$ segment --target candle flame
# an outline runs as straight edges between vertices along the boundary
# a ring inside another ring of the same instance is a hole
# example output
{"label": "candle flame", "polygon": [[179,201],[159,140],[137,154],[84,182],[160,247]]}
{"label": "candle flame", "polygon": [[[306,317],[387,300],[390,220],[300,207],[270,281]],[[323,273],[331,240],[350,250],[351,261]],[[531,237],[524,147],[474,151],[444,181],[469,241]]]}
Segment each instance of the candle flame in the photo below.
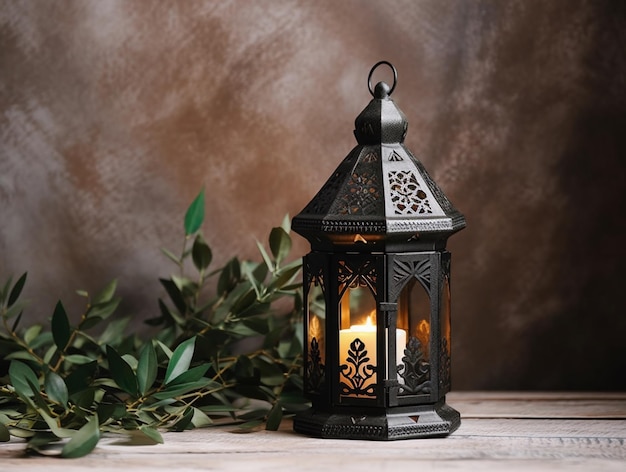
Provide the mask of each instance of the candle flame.
{"label": "candle flame", "polygon": [[318,340],[320,339],[321,329],[319,318],[315,315],[314,314],[311,318],[310,323],[309,329],[310,329],[311,336],[317,338]]}
{"label": "candle flame", "polygon": [[430,335],[430,326],[429,322],[425,320],[421,320],[416,327],[415,332],[416,330],[416,337],[419,341],[422,347],[424,353],[427,359],[429,357]]}
{"label": "candle flame", "polygon": [[421,320],[418,325],[417,328],[417,335],[418,339],[428,339],[430,336],[430,327],[429,323],[425,320]]}

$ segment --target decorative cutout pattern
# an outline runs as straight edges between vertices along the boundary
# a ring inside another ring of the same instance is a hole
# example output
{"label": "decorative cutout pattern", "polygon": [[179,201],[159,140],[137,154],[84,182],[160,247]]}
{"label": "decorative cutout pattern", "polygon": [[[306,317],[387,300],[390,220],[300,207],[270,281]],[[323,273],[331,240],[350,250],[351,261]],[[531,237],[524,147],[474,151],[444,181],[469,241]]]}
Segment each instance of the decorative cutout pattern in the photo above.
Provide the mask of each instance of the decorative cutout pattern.
{"label": "decorative cutout pattern", "polygon": [[355,162],[359,156],[359,152],[353,150],[340,165],[330,178],[325,183],[317,194],[305,208],[302,212],[303,214],[318,215],[325,215],[328,211],[340,190],[348,170],[353,167]]}
{"label": "decorative cutout pattern", "polygon": [[405,160],[395,151],[393,151],[389,157],[388,160],[391,162],[397,162]]}
{"label": "decorative cutout pattern", "polygon": [[309,361],[307,364],[307,383],[308,391],[318,391],[324,379],[324,366],[319,348],[318,340],[313,336],[309,350]]}
{"label": "decorative cutout pattern", "polygon": [[376,374],[376,366],[369,363],[370,359],[364,342],[357,338],[350,344],[348,352],[347,364],[340,365],[340,372],[342,381],[340,383],[340,395],[369,396],[375,396],[375,384],[371,384],[367,385],[368,380]]}
{"label": "decorative cutout pattern", "polygon": [[390,184],[390,194],[394,209],[396,215],[408,215],[431,214],[433,213],[431,206],[426,194],[421,188],[414,173],[410,171],[390,171],[388,175]]}
{"label": "decorative cutout pattern", "polygon": [[404,285],[403,282],[412,277],[417,278],[427,290],[430,293],[431,281],[431,265],[429,259],[418,261],[412,261],[396,260],[393,269],[393,280],[396,285]]}
{"label": "decorative cutout pattern", "polygon": [[343,295],[343,292],[348,288],[367,287],[371,290],[374,296],[376,296],[376,291],[377,273],[376,268],[372,261],[367,261],[355,270],[346,263],[346,261],[339,261],[338,268],[338,283],[344,288],[339,295],[340,299]]}
{"label": "decorative cutout pattern", "polygon": [[427,394],[431,391],[430,368],[430,364],[424,360],[421,343],[417,338],[411,337],[404,351],[404,355],[402,359],[403,364],[398,366],[398,374],[405,381],[400,386],[400,395],[415,394]]}
{"label": "decorative cutout pattern", "polygon": [[451,360],[449,351],[448,340],[442,337],[440,345],[439,373],[439,384],[440,394],[450,391],[451,385],[451,378],[450,374],[451,370]]}
{"label": "decorative cutout pattern", "polygon": [[346,191],[341,197],[340,207],[338,209],[338,213],[342,215],[366,215],[375,213],[380,196],[380,185],[376,172],[364,169],[360,172],[353,172],[346,184]]}
{"label": "decorative cutout pattern", "polygon": [[362,162],[367,163],[373,163],[378,162],[378,154],[372,151],[363,157]]}
{"label": "decorative cutout pattern", "polygon": [[309,288],[307,295],[308,310],[311,321],[316,320],[318,321],[317,329],[314,329],[309,323],[308,336],[309,340],[308,361],[306,364],[306,391],[313,392],[319,391],[325,380],[325,369],[323,353],[324,339],[325,335],[323,327],[319,326],[319,320],[315,317],[321,313],[325,318],[326,303],[324,277],[324,269],[320,266],[315,266],[311,265],[309,258],[305,256],[304,261],[307,277],[306,283]]}

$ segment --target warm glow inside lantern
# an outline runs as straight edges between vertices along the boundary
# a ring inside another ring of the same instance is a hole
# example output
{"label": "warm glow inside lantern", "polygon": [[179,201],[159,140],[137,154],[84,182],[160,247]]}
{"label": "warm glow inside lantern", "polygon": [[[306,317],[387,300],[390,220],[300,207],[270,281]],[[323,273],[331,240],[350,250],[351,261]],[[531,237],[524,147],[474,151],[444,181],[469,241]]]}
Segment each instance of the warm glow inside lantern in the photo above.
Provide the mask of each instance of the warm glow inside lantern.
{"label": "warm glow inside lantern", "polygon": [[[312,399],[312,408],[296,416],[293,428],[299,432],[321,437],[383,440],[448,435],[460,425],[460,414],[445,403],[445,395],[450,388],[450,254],[445,248],[448,237],[465,226],[465,220],[430,177],[423,166],[403,144],[407,129],[406,117],[389,97],[397,81],[396,69],[384,60],[373,67],[367,80],[373,99],[355,121],[355,133],[358,143],[314,198],[292,222],[292,228],[311,242],[311,252],[304,257],[305,334],[305,393]],[[380,81],[372,91],[371,76],[381,63],[390,66],[395,76],[392,87]]]}

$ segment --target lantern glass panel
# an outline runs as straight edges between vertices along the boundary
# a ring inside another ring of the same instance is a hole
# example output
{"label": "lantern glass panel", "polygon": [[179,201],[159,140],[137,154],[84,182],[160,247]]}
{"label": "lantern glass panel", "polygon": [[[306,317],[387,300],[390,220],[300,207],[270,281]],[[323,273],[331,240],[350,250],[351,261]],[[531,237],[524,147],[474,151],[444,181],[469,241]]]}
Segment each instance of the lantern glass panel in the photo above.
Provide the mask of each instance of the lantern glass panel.
{"label": "lantern glass panel", "polygon": [[310,284],[307,291],[308,317],[308,339],[307,339],[309,367],[307,371],[308,377],[307,387],[309,391],[314,392],[318,390],[323,380],[324,374],[324,366],[326,362],[326,300],[322,289],[323,285],[319,279],[315,278]]}
{"label": "lantern glass panel", "polygon": [[361,398],[374,397],[377,378],[376,370],[377,356],[376,300],[374,294],[368,285],[359,283],[361,277],[357,277],[340,285],[339,289],[341,296],[339,309],[341,316],[340,324],[339,349],[339,373],[342,397]]}
{"label": "lantern glass panel", "polygon": [[408,343],[413,339],[419,342],[425,361],[429,362],[430,352],[431,305],[430,298],[425,288],[417,279],[413,278],[406,284],[401,293],[398,302],[398,328],[408,331]]}

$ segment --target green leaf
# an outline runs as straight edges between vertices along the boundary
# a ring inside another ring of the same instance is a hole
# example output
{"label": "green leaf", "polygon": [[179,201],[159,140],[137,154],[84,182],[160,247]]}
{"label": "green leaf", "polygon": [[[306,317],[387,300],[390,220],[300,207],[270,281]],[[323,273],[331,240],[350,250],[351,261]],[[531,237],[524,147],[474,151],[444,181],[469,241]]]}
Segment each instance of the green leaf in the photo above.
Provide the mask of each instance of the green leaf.
{"label": "green leaf", "polygon": [[192,407],[188,407],[184,412],[182,417],[168,429],[172,430],[170,431],[175,431],[179,432],[185,430],[190,424],[194,415],[194,411]]}
{"label": "green leaf", "polygon": [[104,320],[101,319],[103,318],[95,317],[89,317],[80,323],[80,327],[81,331],[85,331],[89,330],[97,325]]}
{"label": "green leaf", "polygon": [[212,260],[212,252],[210,248],[203,238],[202,234],[198,234],[195,239],[192,248],[192,259],[195,266],[199,271],[203,271],[208,268]]}
{"label": "green leaf", "polygon": [[177,385],[185,383],[195,382],[201,379],[205,375],[209,368],[211,364],[203,364],[192,368],[182,373],[166,385]]}
{"label": "green leaf", "polygon": [[90,363],[80,365],[65,378],[65,385],[66,383],[70,396],[86,388],[96,373],[98,366],[97,360]]}
{"label": "green leaf", "polygon": [[117,287],[117,281],[118,280],[114,279],[98,294],[93,298],[92,304],[95,305],[108,302],[112,299]]}
{"label": "green leaf", "polygon": [[158,340],[156,341],[159,346],[164,354],[166,355],[168,359],[171,359],[173,354],[173,353],[165,344]]}
{"label": "green leaf", "polygon": [[292,242],[290,237],[285,230],[281,227],[276,227],[271,230],[269,238],[269,245],[277,265],[288,255],[290,251],[292,246]]}
{"label": "green leaf", "polygon": [[163,390],[151,395],[151,398],[158,400],[171,399],[192,391],[198,391],[210,385],[216,384],[212,379],[202,378],[196,382],[192,382],[181,384],[174,384]]}
{"label": "green leaf", "polygon": [[273,279],[268,288],[271,290],[276,290],[280,289],[292,281],[295,276],[299,273],[301,268],[298,264],[298,266],[287,268],[283,270]]}
{"label": "green leaf", "polygon": [[30,345],[33,340],[39,335],[42,329],[42,326],[37,324],[29,327],[24,333],[23,338],[27,345]]}
{"label": "green leaf", "polygon": [[73,364],[81,365],[84,364],[88,364],[94,361],[94,359],[93,359],[88,356],[80,354],[72,354],[64,357],[65,360]]}
{"label": "green leaf", "polygon": [[271,361],[267,361],[259,357],[255,357],[253,361],[254,366],[259,369],[261,376],[261,382],[266,385],[271,386],[276,386],[280,385],[284,382],[285,378],[284,374],[282,370],[279,365]]}
{"label": "green leaf", "polygon": [[291,220],[289,214],[286,214],[283,219],[282,223],[281,224],[281,228],[288,234],[290,233],[291,227]]}
{"label": "green leaf", "polygon": [[[48,348],[45,353],[43,359],[44,364],[50,365],[53,356],[57,353],[58,349],[56,345],[52,343]],[[51,341],[52,339],[52,333],[48,333],[46,333],[51,335],[49,337]]]}
{"label": "green leaf", "polygon": [[16,351],[9,354],[4,357],[4,360],[21,360],[32,361],[36,363],[40,362],[39,361],[36,356],[27,351]]}
{"label": "green leaf", "polygon": [[0,442],[6,442],[10,441],[10,433],[6,426],[4,424],[0,423]]}
{"label": "green leaf", "polygon": [[5,283],[3,287],[0,291],[0,305],[4,304],[7,295],[10,287],[12,283],[12,277],[11,275]]}
{"label": "green leaf", "polygon": [[56,419],[52,417],[50,412],[40,408],[37,412],[45,422],[48,426],[50,430],[56,437],[61,438],[69,438],[75,435],[76,431],[71,429],[60,427]]}
{"label": "green leaf", "polygon": [[50,409],[48,403],[44,399],[41,393],[40,388],[39,382],[33,382],[33,378],[27,377],[25,379],[33,393],[33,398],[35,407],[40,415],[46,413],[51,414]]}
{"label": "green leaf", "polygon": [[[142,410],[150,411],[154,411],[165,406],[171,405],[177,402],[178,400],[174,398],[166,398],[159,401],[152,402],[150,401],[141,403],[138,408]],[[152,401],[155,398],[151,398]]]}
{"label": "green leaf", "polygon": [[240,295],[234,303],[231,310],[234,315],[239,315],[249,308],[255,303],[257,299],[255,291],[250,288],[247,291]]}
{"label": "green leaf", "polygon": [[63,447],[61,455],[66,458],[75,458],[82,457],[90,453],[96,446],[100,438],[99,424],[97,415],[88,418],[86,425],[82,426],[64,447]]}
{"label": "green leaf", "polygon": [[31,387],[31,384],[36,386],[40,384],[37,376],[29,366],[17,360],[12,360],[9,369],[9,378],[12,385],[20,396],[25,397],[30,397],[34,395],[34,391]]}
{"label": "green leaf", "polygon": [[204,215],[205,207],[204,202],[205,196],[203,188],[188,208],[186,213],[184,222],[185,234],[188,236],[193,234],[198,231],[202,224],[204,219]]}
{"label": "green leaf", "polygon": [[244,355],[240,355],[237,359],[234,370],[235,378],[240,382],[249,383],[250,379],[254,379],[255,375],[254,367],[250,358]]}
{"label": "green leaf", "polygon": [[163,438],[162,436],[157,429],[147,426],[141,426],[138,430],[142,433],[156,444],[163,444]]}
{"label": "green leaf", "polygon": [[298,338],[294,336],[290,339],[286,340],[283,340],[278,343],[277,350],[281,358],[294,358],[302,352],[302,347]]}
{"label": "green leaf", "polygon": [[193,412],[192,423],[194,427],[199,428],[211,425],[213,422],[210,417],[206,415],[203,411],[198,408],[193,407]]}
{"label": "green leaf", "polygon": [[143,347],[139,358],[136,375],[140,394],[143,395],[151,388],[156,379],[158,367],[156,352],[151,341],[148,341]]}
{"label": "green leaf", "polygon": [[36,434],[34,431],[26,429],[13,427],[9,430],[12,435],[19,438],[23,439],[27,439],[32,437]]}
{"label": "green leaf", "polygon": [[126,409],[124,404],[120,403],[99,403],[97,406],[97,413],[100,421],[103,423],[110,419],[118,420],[123,418],[126,414]]}
{"label": "green leaf", "polygon": [[103,345],[110,344],[117,342],[122,338],[126,327],[130,320],[129,316],[124,318],[116,319],[109,322],[106,328],[102,334],[99,338],[99,342]]}
{"label": "green leaf", "polygon": [[26,281],[27,273],[25,272],[18,280],[12,288],[8,298],[7,307],[11,307],[17,300],[20,295]]}
{"label": "green leaf", "polygon": [[121,297],[117,297],[112,299],[96,303],[91,306],[87,312],[87,319],[97,318],[100,320],[104,320],[114,313],[121,301]]}
{"label": "green leaf", "polygon": [[91,408],[95,399],[96,392],[96,388],[88,388],[75,393],[70,397],[72,402],[78,407],[86,410]]}
{"label": "green leaf", "polygon": [[28,304],[28,302],[26,301],[17,301],[4,313],[3,318],[7,319],[7,320],[12,318],[17,315],[19,315]]}
{"label": "green leaf", "polygon": [[169,383],[184,372],[188,370],[193,356],[195,345],[195,337],[192,337],[179,345],[173,353],[168,365],[166,372],[164,383],[167,384]]}
{"label": "green leaf", "polygon": [[68,390],[66,385],[63,379],[59,375],[51,371],[46,374],[45,379],[44,387],[49,399],[64,406],[67,405],[68,399]]}
{"label": "green leaf", "polygon": [[171,323],[172,322],[181,325],[185,323],[185,319],[181,315],[176,312],[172,310],[164,303],[162,299],[158,300],[159,309],[161,313],[161,318],[166,320]]}
{"label": "green leaf", "polygon": [[281,423],[283,414],[282,408],[278,403],[273,406],[267,417],[266,426],[266,430],[277,431]]}
{"label": "green leaf", "polygon": [[27,441],[25,451],[26,455],[35,454],[52,456],[60,453],[62,446],[58,437],[52,433],[47,431],[37,432]]}
{"label": "green leaf", "polygon": [[185,277],[175,275],[171,275],[171,279],[175,284],[179,291],[184,295],[192,293],[197,289],[197,285],[191,280]]}
{"label": "green leaf", "polygon": [[223,269],[218,280],[217,289],[218,294],[222,295],[231,291],[235,287],[241,276],[240,264],[238,259],[235,257],[230,260]]}
{"label": "green leaf", "polygon": [[249,281],[245,284],[240,284],[235,286],[228,294],[217,306],[211,320],[215,324],[222,322],[233,309],[233,307],[237,300],[249,290],[251,290]]}
{"label": "green leaf", "polygon": [[250,274],[252,278],[254,278],[257,282],[261,284],[266,278],[269,271],[269,269],[266,264],[261,264],[259,263],[251,274]]}
{"label": "green leaf", "polygon": [[131,354],[124,354],[121,356],[123,360],[125,360],[128,365],[134,370],[132,371],[136,371],[138,364],[138,359],[136,358]]}
{"label": "green leaf", "polygon": [[181,314],[186,313],[187,309],[187,305],[181,292],[177,286],[172,280],[164,279],[159,279],[163,287],[164,287],[175,306]]}
{"label": "green leaf", "polygon": [[20,311],[12,326],[11,331],[14,332],[15,332],[18,326],[23,314],[23,311]]}
{"label": "green leaf", "polygon": [[259,250],[262,256],[264,262],[268,269],[273,272],[274,270],[274,265],[269,255],[263,246],[258,240],[256,243]]}
{"label": "green leaf", "polygon": [[109,344],[106,347],[107,356],[109,363],[109,370],[113,379],[121,389],[134,396],[138,396],[138,389],[137,380],[131,367]]}
{"label": "green leaf", "polygon": [[60,351],[64,351],[70,338],[70,326],[68,317],[61,301],[58,301],[55,308],[52,318],[51,323],[52,332],[54,341]]}

